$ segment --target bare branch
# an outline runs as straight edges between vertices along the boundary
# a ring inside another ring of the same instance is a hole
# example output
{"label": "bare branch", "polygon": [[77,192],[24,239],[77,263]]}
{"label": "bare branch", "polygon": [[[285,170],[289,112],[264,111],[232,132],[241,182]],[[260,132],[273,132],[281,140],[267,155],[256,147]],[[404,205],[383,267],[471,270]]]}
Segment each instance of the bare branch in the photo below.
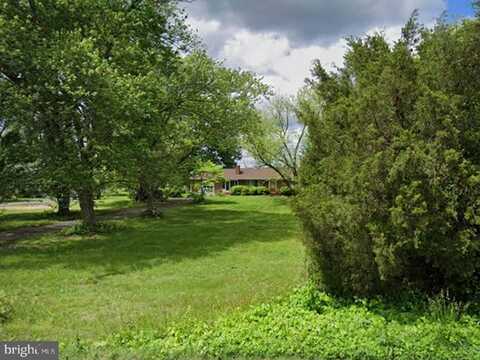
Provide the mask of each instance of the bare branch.
{"label": "bare branch", "polygon": [[304,134],[305,136],[307,126],[304,124],[302,128],[302,130],[295,147],[294,158],[296,166],[297,165],[298,159],[298,154],[303,140]]}

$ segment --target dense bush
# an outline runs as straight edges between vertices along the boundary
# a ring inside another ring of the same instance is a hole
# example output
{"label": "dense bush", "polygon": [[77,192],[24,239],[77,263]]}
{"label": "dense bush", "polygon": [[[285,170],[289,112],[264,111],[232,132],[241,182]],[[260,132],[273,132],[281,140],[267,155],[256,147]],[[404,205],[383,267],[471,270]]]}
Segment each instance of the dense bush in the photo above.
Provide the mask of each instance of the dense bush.
{"label": "dense bush", "polygon": [[279,189],[280,194],[284,196],[293,196],[294,194],[294,190],[291,188],[287,186],[284,186]]}
{"label": "dense bush", "polygon": [[264,186],[259,186],[255,188],[256,195],[266,195],[270,194],[270,192],[268,188]]}
{"label": "dense bush", "polygon": [[242,186],[239,185],[231,187],[230,192],[231,195],[241,195],[242,193],[242,189],[243,191],[244,186]]}
{"label": "dense bush", "polygon": [[437,311],[432,312],[427,301],[416,298],[405,298],[401,304],[395,304],[377,300],[365,300],[345,301],[317,291],[309,286],[296,291],[293,295],[270,304],[258,305],[247,311],[232,313],[210,324],[195,322],[174,327],[164,332],[156,332],[129,330],[113,336],[108,343],[113,352],[129,352],[132,357],[146,359],[169,358],[212,358],[219,359],[242,358],[278,358],[345,359],[446,359],[479,359],[480,334],[479,319],[475,314],[462,314],[457,318],[438,316]]}
{"label": "dense bush", "polygon": [[165,188],[163,191],[164,194],[166,198],[182,198],[185,193],[185,191],[183,188],[179,187],[173,187],[169,188]]}
{"label": "dense bush", "polygon": [[309,127],[309,144],[301,171],[301,189],[297,204],[297,211],[304,224],[314,277],[330,290],[339,293],[365,294],[392,291],[408,288],[437,293],[444,289],[457,298],[478,296],[480,289],[480,59],[479,20],[470,20],[458,25],[439,24],[432,30],[419,31],[414,18],[404,27],[402,38],[391,47],[381,34],[350,40],[344,68],[335,73],[327,73],[319,64],[315,64],[312,88],[319,100],[304,105],[304,113],[309,114],[308,107],[322,105],[322,117],[304,117]]}
{"label": "dense bush", "polygon": [[232,195],[267,195],[270,193],[269,189],[263,186],[255,187],[256,186],[252,186],[236,185],[238,186],[233,186],[230,191],[231,196]]}

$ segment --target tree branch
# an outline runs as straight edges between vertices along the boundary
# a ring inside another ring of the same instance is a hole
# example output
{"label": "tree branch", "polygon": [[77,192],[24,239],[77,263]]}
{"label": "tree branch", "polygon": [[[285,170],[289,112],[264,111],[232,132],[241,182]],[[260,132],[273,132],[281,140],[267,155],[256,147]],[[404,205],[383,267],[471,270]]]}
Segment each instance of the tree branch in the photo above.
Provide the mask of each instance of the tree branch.
{"label": "tree branch", "polygon": [[4,78],[6,80],[15,85],[19,85],[20,81],[20,79],[18,75],[14,73],[7,70],[5,65],[0,64],[0,76]]}
{"label": "tree branch", "polygon": [[298,139],[297,143],[295,147],[294,157],[295,165],[297,166],[298,159],[298,155],[301,144],[306,131],[306,125],[304,124],[300,135]]}
{"label": "tree branch", "polygon": [[31,12],[32,17],[35,22],[37,18],[37,9],[36,5],[35,0],[28,0],[29,5]]}

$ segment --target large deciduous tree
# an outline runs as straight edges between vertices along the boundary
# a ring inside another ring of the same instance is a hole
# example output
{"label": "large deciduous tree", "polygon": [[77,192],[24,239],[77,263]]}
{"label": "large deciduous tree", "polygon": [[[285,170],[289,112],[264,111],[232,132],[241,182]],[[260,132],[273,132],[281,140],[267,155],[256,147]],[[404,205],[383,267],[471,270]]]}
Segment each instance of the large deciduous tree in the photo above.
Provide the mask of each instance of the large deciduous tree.
{"label": "large deciduous tree", "polygon": [[62,188],[75,190],[78,194],[84,222],[90,227],[95,227],[94,196],[99,186],[105,179],[118,158],[112,145],[132,125],[129,117],[122,111],[122,100],[126,91],[136,89],[127,85],[152,72],[168,75],[173,69],[182,49],[190,42],[183,20],[183,15],[177,10],[175,1],[159,1],[151,0],[127,1],[85,0],[71,1],[49,0],[2,1],[0,5],[0,73],[3,83],[14,99],[22,99],[22,116],[16,116],[15,120],[22,129],[22,134],[29,139],[31,150],[38,158],[38,165],[50,182],[60,184]]}
{"label": "large deciduous tree", "polygon": [[[211,59],[202,51],[196,51],[178,60],[175,70],[167,76],[156,73],[150,73],[130,84],[134,89],[135,96],[124,99],[124,110],[136,125],[119,138],[118,155],[122,158],[129,158],[128,162],[123,162],[122,175],[129,183],[129,187],[138,187],[151,212],[158,213],[154,210],[155,194],[162,194],[159,189],[179,183],[187,184],[191,173],[199,160],[210,160],[220,164],[231,162],[239,153],[241,134],[245,133],[256,115],[253,105],[267,89],[252,74],[226,68]],[[130,95],[131,90],[124,95]]]}

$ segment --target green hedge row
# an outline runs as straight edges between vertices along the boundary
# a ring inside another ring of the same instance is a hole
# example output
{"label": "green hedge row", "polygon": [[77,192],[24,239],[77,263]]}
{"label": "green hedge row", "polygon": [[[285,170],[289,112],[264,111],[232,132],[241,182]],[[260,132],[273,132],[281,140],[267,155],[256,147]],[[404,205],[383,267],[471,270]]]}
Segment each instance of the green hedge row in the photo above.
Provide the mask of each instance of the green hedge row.
{"label": "green hedge row", "polygon": [[266,195],[270,194],[270,190],[266,187],[262,186],[254,187],[256,186],[252,186],[236,185],[238,186],[233,186],[230,191],[231,195]]}
{"label": "green hedge row", "polygon": [[[256,186],[250,186],[238,185],[232,187],[230,191],[231,195],[241,195],[245,196],[252,195],[268,195],[272,192],[266,187],[262,186],[254,187]],[[284,186],[279,189],[279,194],[285,196],[290,196],[294,195],[294,191],[288,187]]]}

